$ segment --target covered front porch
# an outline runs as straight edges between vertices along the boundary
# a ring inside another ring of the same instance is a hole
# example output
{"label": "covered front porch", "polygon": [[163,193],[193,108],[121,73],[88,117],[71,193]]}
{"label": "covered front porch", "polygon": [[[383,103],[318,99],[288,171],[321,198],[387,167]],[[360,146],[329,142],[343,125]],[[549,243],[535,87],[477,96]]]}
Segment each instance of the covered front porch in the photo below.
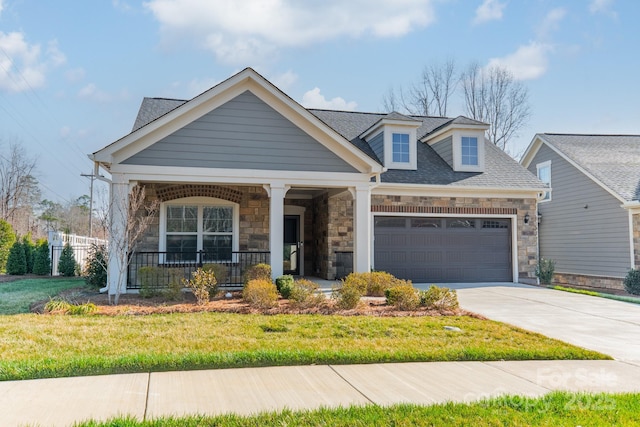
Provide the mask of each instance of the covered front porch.
{"label": "covered front porch", "polygon": [[134,185],[144,186],[147,202],[159,201],[157,213],[129,255],[124,283],[119,283],[121,293],[136,292],[141,286],[142,272],[150,267],[155,270],[156,280],[169,281],[173,277],[189,277],[193,271],[209,264],[216,264],[225,271],[219,284],[222,288],[242,286],[242,275],[247,268],[258,263],[271,264],[273,278],[286,274],[315,277],[331,280],[343,277],[353,271],[369,271],[371,263],[370,232],[370,184],[347,187],[333,187],[313,185],[295,185],[275,183],[259,185],[250,184],[157,182],[145,181],[130,182],[126,185],[113,183],[114,197],[118,188],[127,191]]}

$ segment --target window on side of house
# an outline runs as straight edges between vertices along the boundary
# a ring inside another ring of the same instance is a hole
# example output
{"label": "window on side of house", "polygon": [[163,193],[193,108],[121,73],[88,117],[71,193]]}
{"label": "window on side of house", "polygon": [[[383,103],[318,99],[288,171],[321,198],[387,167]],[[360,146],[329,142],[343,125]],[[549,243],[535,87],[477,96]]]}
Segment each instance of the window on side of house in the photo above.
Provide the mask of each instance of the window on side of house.
{"label": "window on side of house", "polygon": [[212,262],[221,261],[230,261],[232,257],[234,234],[237,229],[237,224],[234,224],[236,216],[234,212],[234,206],[227,204],[218,205],[214,204],[171,204],[164,206],[164,236],[160,237],[164,240],[164,249],[167,253],[166,262],[196,261],[198,251],[203,251],[204,261]]}
{"label": "window on side of house", "polygon": [[468,165],[477,166],[479,161],[478,152],[478,137],[470,137],[463,136],[461,139],[461,165]]}
{"label": "window on side of house", "polygon": [[[545,161],[547,162],[540,163],[536,165],[537,169],[537,175],[540,180],[549,187],[551,186],[551,161]],[[546,190],[544,198],[540,201],[542,202],[551,200],[551,192]]]}
{"label": "window on side of house", "polygon": [[401,133],[392,133],[392,157],[394,163],[410,163],[409,146],[409,134]]}

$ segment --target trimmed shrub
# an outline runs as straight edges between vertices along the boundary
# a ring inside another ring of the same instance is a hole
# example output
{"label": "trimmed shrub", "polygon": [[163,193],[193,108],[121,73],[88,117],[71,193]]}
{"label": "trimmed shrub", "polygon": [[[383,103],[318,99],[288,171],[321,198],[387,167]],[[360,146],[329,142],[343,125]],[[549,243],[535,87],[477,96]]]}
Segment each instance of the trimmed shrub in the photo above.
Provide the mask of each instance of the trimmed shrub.
{"label": "trimmed shrub", "polygon": [[636,295],[640,295],[640,269],[631,269],[627,274],[623,282],[626,291],[631,294]]}
{"label": "trimmed shrub", "polygon": [[542,284],[550,285],[552,282],[555,269],[555,261],[549,259],[541,258],[536,268],[535,274],[539,279]]}
{"label": "trimmed shrub", "polygon": [[212,271],[206,271],[201,268],[199,268],[192,273],[192,278],[189,280],[182,279],[183,285],[191,290],[196,298],[197,304],[200,305],[204,305],[208,303],[211,296],[217,292],[217,283],[215,275]]}
{"label": "trimmed shrub", "polygon": [[271,282],[271,265],[263,263],[260,263],[255,265],[249,266],[245,271],[243,275],[243,283],[245,286],[252,280],[257,280],[255,279],[264,280]]}
{"label": "trimmed shrub", "polygon": [[58,272],[63,276],[68,277],[72,277],[76,275],[77,265],[76,261],[74,256],[73,249],[69,243],[66,243],[61,253],[60,258],[58,262]]}
{"label": "trimmed shrub", "polygon": [[433,285],[431,285],[428,290],[422,291],[419,292],[420,305],[430,309],[447,310],[453,310],[459,307],[459,304],[456,291],[445,287],[440,287]]}
{"label": "trimmed shrub", "polygon": [[420,298],[416,289],[411,284],[403,284],[405,285],[400,285],[390,288],[385,291],[386,300],[387,304],[393,306],[399,310],[406,311],[414,310],[420,306]]}
{"label": "trimmed shrub", "polygon": [[344,282],[349,285],[357,287],[361,292],[362,295],[378,297],[385,296],[385,291],[394,286],[411,284],[411,282],[396,278],[389,273],[380,271],[375,272],[355,273],[351,273],[345,278]]}
{"label": "trimmed shrub", "polygon": [[26,266],[26,274],[33,274],[33,269],[35,250],[36,247],[31,238],[31,233],[29,233],[23,237],[22,242],[25,254]]}
{"label": "trimmed shrub", "polygon": [[291,291],[295,283],[293,275],[283,275],[276,278],[275,282],[277,290],[283,298],[287,299],[291,296]]}
{"label": "trimmed shrub", "polygon": [[7,274],[14,275],[25,275],[27,271],[27,266],[25,253],[23,243],[19,240],[13,244],[11,248],[7,259],[6,270]]}
{"label": "trimmed shrub", "polygon": [[222,284],[227,282],[229,274],[228,268],[226,265],[217,263],[208,263],[203,265],[202,269],[205,271],[209,271],[213,272],[216,279],[218,285]]}
{"label": "trimmed shrub", "polygon": [[347,282],[346,278],[341,288],[334,291],[333,296],[336,300],[337,308],[344,310],[348,310],[356,308],[359,304],[362,297],[366,289],[362,285],[362,281],[353,281]]}
{"label": "trimmed shrub", "polygon": [[5,272],[6,270],[7,259],[9,255],[9,252],[16,240],[15,233],[12,226],[7,221],[0,219],[0,272]]}
{"label": "trimmed shrub", "polygon": [[318,292],[319,286],[315,283],[302,277],[294,282],[290,290],[289,300],[291,305],[298,308],[307,308],[317,306],[325,300],[325,296],[321,293]]}
{"label": "trimmed shrub", "polygon": [[273,308],[277,303],[278,295],[276,286],[271,280],[259,279],[255,279],[249,281],[245,286],[242,293],[242,299],[252,307],[262,309]]}
{"label": "trimmed shrub", "polygon": [[181,295],[182,287],[181,281],[183,272],[181,269],[148,266],[139,268],[138,275],[140,286],[139,295],[144,298],[150,298],[160,296],[173,300],[179,299]]}
{"label": "trimmed shrub", "polygon": [[37,275],[49,275],[51,272],[51,264],[49,248],[47,240],[43,240],[38,243],[35,251],[34,258],[33,273]]}
{"label": "trimmed shrub", "polygon": [[85,282],[90,286],[97,288],[105,287],[107,283],[107,265],[108,261],[106,247],[103,245],[92,244],[89,249],[85,271]]}

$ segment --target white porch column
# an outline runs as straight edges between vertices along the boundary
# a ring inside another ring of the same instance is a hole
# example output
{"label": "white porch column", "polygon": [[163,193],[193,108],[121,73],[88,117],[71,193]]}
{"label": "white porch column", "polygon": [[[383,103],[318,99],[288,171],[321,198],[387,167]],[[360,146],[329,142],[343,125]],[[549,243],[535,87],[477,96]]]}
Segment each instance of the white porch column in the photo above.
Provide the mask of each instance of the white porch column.
{"label": "white porch column", "polygon": [[354,227],[354,272],[369,272],[371,268],[371,191],[369,185],[362,185],[350,190],[354,198],[354,207],[353,211]]}
{"label": "white porch column", "polygon": [[110,254],[108,262],[107,277],[107,286],[109,295],[115,295],[118,291],[121,293],[126,293],[127,245],[125,233],[127,221],[128,206],[129,184],[125,178],[119,174],[112,175],[112,182],[110,186],[110,223],[109,250]]}
{"label": "white porch column", "polygon": [[283,274],[283,244],[284,222],[284,198],[287,192],[290,187],[283,184],[276,183],[264,186],[270,198],[270,209],[269,213],[270,223],[269,233],[270,245],[270,261],[272,273],[272,278],[274,279]]}

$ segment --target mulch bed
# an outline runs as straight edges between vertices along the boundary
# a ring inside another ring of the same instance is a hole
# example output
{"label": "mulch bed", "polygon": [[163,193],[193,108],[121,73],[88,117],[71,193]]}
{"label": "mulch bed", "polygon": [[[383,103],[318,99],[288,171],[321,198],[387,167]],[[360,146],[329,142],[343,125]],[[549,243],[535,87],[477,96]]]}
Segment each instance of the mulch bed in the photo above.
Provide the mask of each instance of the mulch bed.
{"label": "mulch bed", "polygon": [[[460,309],[447,311],[429,310],[423,308],[413,311],[398,311],[393,307],[386,305],[384,298],[364,297],[357,309],[347,310],[341,310],[336,307],[335,302],[330,298],[320,305],[309,308],[300,308],[292,306],[287,299],[279,299],[277,306],[269,309],[258,309],[251,307],[241,299],[241,292],[237,291],[231,292],[232,298],[226,298],[223,292],[205,305],[197,305],[195,299],[191,293],[184,293],[182,301],[168,301],[160,297],[144,298],[136,294],[125,294],[120,296],[118,306],[110,303],[108,295],[82,287],[61,292],[60,297],[72,303],[79,304],[90,302],[99,307],[95,314],[111,316],[116,315],[141,315],[177,313],[212,312],[273,315],[280,314],[316,314],[353,316],[360,315],[387,317],[428,316],[469,316],[484,319],[481,315]],[[48,300],[44,300],[33,304],[30,309],[35,313],[44,313],[44,307]]]}

